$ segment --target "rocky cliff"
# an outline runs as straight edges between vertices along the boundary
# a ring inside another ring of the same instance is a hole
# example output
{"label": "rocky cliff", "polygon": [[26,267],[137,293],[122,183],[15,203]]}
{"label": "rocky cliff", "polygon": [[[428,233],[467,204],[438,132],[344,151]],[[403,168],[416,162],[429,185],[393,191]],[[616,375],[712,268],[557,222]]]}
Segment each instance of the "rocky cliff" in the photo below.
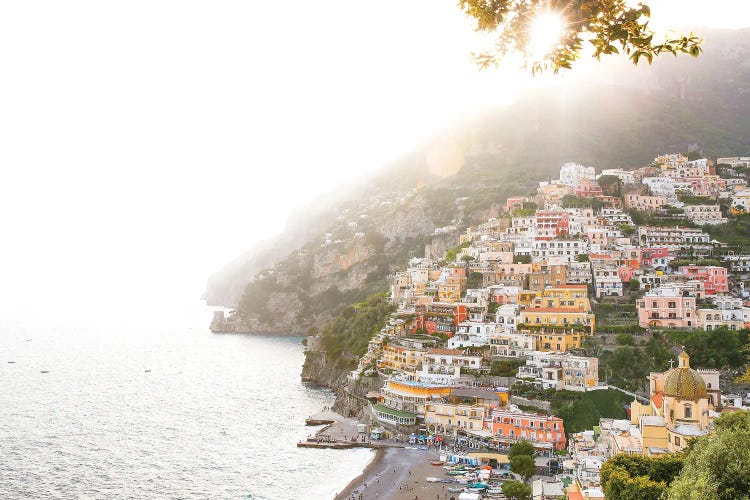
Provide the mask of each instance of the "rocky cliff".
{"label": "rocky cliff", "polygon": [[349,371],[337,368],[335,363],[328,360],[324,352],[318,352],[307,350],[305,357],[305,362],[302,369],[301,377],[304,382],[314,383],[332,390],[337,395],[333,410],[344,416],[356,417],[366,421],[364,409],[367,405],[366,395],[370,391],[379,391],[385,382],[380,375],[368,377],[362,377],[358,382],[352,382],[348,380]]}

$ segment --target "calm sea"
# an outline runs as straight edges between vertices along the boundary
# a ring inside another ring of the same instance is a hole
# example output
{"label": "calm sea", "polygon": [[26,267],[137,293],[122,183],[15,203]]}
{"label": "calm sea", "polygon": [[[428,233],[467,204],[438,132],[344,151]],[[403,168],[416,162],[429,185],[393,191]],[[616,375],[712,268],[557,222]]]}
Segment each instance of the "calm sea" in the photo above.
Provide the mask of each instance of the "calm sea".
{"label": "calm sea", "polygon": [[174,320],[123,327],[115,316],[106,322],[63,327],[34,327],[32,318],[19,322],[0,322],[0,499],[55,498],[184,498],[329,499],[363,469],[372,456],[368,450],[335,451],[297,449],[295,443],[313,431],[304,426],[304,418],[333,403],[332,393],[300,383],[299,375],[304,356],[300,338],[211,334],[207,328],[212,312],[201,304],[190,305],[182,314],[174,314]]}

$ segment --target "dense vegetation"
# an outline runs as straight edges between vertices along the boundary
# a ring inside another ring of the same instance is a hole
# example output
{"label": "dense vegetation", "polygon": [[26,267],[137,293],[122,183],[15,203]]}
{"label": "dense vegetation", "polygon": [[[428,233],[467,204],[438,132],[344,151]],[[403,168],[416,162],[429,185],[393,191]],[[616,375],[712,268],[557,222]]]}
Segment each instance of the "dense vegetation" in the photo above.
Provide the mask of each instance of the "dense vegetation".
{"label": "dense vegetation", "polygon": [[605,462],[600,471],[601,483],[607,498],[613,500],[656,500],[662,498],[666,495],[669,485],[680,473],[683,467],[683,456],[675,454],[654,458],[638,455],[618,454]]}
{"label": "dense vegetation", "polygon": [[553,389],[537,389],[525,384],[516,384],[511,389],[512,393],[526,398],[543,400],[551,403],[553,414],[562,418],[566,433],[575,433],[590,429],[599,423],[600,418],[610,418],[621,419],[626,417],[625,407],[631,399],[619,391],[611,390],[603,390],[586,392],[560,391]]}
{"label": "dense vegetation", "polygon": [[383,326],[389,315],[394,311],[395,307],[389,303],[387,294],[375,294],[356,304],[346,307],[334,318],[326,324],[320,332],[328,361],[341,368],[354,368],[359,358],[365,353],[369,341]]}

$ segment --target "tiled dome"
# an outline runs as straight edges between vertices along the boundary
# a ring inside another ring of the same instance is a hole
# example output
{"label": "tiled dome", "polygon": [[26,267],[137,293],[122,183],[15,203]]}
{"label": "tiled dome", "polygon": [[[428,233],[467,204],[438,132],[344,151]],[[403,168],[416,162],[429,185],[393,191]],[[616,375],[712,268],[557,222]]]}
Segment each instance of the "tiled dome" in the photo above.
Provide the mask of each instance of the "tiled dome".
{"label": "tiled dome", "polygon": [[707,392],[705,382],[698,372],[689,367],[689,356],[683,351],[679,357],[679,366],[669,371],[665,379],[664,386],[664,395],[674,397],[681,400],[690,400],[697,401],[698,399],[707,398]]}

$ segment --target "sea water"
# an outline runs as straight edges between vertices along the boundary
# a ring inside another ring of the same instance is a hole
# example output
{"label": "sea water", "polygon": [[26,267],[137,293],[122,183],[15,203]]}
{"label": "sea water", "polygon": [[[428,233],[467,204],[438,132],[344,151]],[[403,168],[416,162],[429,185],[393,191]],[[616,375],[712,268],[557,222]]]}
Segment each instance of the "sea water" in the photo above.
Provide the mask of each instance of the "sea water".
{"label": "sea water", "polygon": [[300,382],[300,371],[304,358],[301,338],[211,333],[208,329],[212,311],[197,302],[167,321],[121,324],[118,318],[63,326],[39,326],[32,316],[16,322],[0,318],[0,499],[54,498],[188,498],[330,499],[361,471],[373,456],[369,450],[314,450],[295,447],[316,429],[304,426],[304,419],[334,402],[332,392]]}

